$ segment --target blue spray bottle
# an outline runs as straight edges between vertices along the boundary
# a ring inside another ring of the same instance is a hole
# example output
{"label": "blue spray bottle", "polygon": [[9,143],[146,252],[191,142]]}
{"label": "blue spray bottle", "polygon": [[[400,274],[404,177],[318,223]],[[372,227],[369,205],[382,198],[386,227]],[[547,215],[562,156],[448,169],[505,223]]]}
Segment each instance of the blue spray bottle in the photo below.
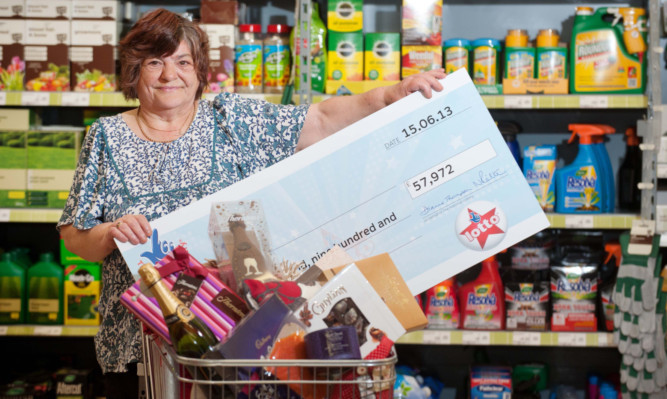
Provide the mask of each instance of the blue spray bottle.
{"label": "blue spray bottle", "polygon": [[[607,212],[614,213],[616,204],[615,205],[616,194],[614,173],[610,158],[606,148],[604,135],[593,136],[594,147],[597,153],[603,172],[600,178],[605,180],[605,193],[603,197],[605,201],[602,207],[602,212]],[[594,125],[603,130],[605,134],[611,134],[615,133],[615,129],[612,126],[600,124]]]}
{"label": "blue spray bottle", "polygon": [[602,213],[607,191],[605,181],[603,177],[604,170],[594,145],[594,138],[602,136],[606,132],[597,125],[577,124],[571,124],[567,127],[572,131],[572,135],[568,141],[569,144],[574,140],[575,136],[579,135],[579,147],[577,156],[572,163],[555,171],[556,191],[556,213]]}

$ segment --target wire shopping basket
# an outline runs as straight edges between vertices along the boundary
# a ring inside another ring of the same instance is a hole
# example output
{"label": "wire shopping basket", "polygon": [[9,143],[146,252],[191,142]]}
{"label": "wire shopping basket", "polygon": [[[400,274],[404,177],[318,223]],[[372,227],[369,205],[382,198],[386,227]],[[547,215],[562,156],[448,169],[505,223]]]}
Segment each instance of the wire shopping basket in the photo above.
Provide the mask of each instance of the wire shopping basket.
{"label": "wire shopping basket", "polygon": [[393,395],[393,386],[396,378],[395,369],[397,358],[395,354],[387,358],[376,360],[238,360],[199,359],[183,357],[176,354],[171,346],[158,337],[151,334],[144,334],[143,339],[147,397],[152,399],[183,398],[199,399],[220,398],[241,399],[245,398],[308,399],[336,398],[345,399],[390,399]]}

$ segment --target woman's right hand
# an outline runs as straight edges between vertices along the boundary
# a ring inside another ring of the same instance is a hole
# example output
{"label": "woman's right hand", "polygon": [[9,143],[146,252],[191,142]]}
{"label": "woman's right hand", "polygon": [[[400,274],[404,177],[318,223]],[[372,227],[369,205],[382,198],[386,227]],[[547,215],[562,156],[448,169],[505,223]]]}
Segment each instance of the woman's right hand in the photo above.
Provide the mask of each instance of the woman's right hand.
{"label": "woman's right hand", "polygon": [[134,245],[146,243],[152,232],[151,226],[145,216],[133,214],[125,215],[111,223],[111,226],[108,231],[111,237],[123,243],[129,242]]}

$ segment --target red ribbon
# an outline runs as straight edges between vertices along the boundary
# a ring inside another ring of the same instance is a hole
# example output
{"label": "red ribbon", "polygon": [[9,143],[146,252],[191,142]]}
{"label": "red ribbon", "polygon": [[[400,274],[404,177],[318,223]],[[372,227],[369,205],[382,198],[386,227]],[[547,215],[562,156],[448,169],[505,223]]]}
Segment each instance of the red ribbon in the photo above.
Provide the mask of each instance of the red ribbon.
{"label": "red ribbon", "polygon": [[[174,273],[181,272],[187,275],[204,279],[208,273],[207,269],[200,264],[195,259],[191,257],[188,251],[182,246],[175,247],[172,252],[172,259],[162,265],[159,269],[160,277],[165,277]],[[170,258],[168,254],[165,258],[166,259]]]}

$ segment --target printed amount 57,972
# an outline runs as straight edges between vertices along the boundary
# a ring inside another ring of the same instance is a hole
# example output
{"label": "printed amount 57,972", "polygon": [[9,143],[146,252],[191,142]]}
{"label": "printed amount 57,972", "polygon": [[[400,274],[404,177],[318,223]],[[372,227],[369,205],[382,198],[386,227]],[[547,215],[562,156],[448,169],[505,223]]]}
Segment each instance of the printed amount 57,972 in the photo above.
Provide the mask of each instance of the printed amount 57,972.
{"label": "printed amount 57,972", "polygon": [[438,164],[433,166],[409,179],[404,182],[408,191],[413,199],[439,186],[460,176],[464,173],[480,165],[496,156],[496,152],[488,139],[461,152]]}

